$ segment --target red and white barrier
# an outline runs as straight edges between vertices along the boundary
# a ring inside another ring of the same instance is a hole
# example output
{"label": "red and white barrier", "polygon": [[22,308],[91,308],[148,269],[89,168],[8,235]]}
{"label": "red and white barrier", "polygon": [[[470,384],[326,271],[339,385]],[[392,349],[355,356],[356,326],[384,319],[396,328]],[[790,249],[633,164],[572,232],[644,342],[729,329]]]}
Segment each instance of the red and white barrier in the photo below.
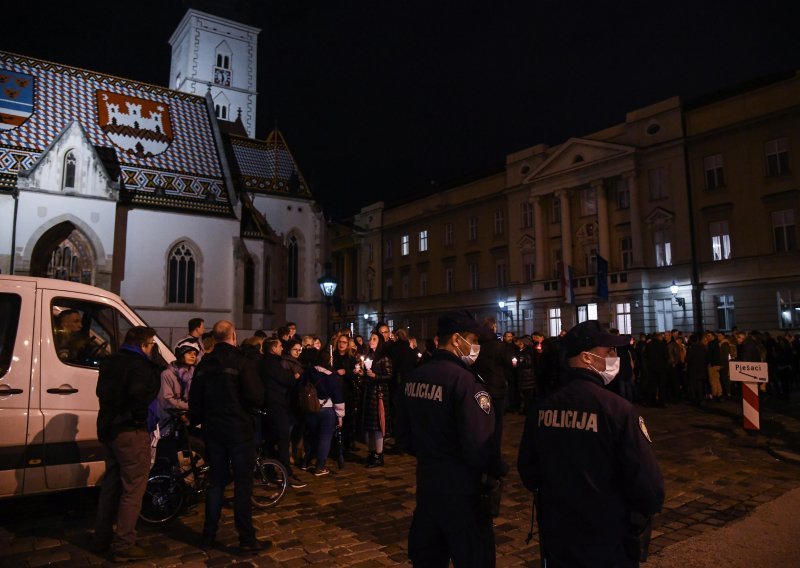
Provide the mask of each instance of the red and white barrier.
{"label": "red and white barrier", "polygon": [[759,399],[759,384],[750,382],[742,382],[743,424],[745,430],[760,430]]}
{"label": "red and white barrier", "polygon": [[729,361],[729,372],[730,380],[740,382],[742,387],[743,405],[743,425],[745,430],[760,430],[759,403],[759,384],[768,382],[768,365],[764,362],[747,362]]}

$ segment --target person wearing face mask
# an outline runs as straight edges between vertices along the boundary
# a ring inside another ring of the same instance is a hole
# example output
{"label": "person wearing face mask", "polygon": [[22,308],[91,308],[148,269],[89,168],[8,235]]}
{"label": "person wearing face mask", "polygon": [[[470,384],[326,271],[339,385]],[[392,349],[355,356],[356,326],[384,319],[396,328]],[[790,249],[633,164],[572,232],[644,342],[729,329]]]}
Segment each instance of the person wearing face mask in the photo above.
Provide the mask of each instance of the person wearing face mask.
{"label": "person wearing face mask", "polygon": [[416,507],[409,533],[408,554],[414,566],[447,566],[451,559],[455,568],[472,567],[495,567],[495,545],[491,512],[485,497],[485,483],[504,477],[507,471],[494,438],[495,409],[485,385],[472,369],[481,349],[478,343],[481,327],[467,311],[445,313],[438,321],[438,346],[430,360],[408,373],[401,384],[398,398],[396,439],[401,448],[416,458]]}
{"label": "person wearing face mask", "polygon": [[562,387],[536,404],[527,418],[518,456],[518,470],[524,485],[535,494],[541,548],[549,566],[635,567],[646,558],[651,516],[660,511],[664,500],[664,483],[644,420],[629,402],[605,387],[614,379],[620,367],[616,349],[629,344],[630,336],[609,334],[595,319],[576,325],[560,341],[569,368],[564,371]]}

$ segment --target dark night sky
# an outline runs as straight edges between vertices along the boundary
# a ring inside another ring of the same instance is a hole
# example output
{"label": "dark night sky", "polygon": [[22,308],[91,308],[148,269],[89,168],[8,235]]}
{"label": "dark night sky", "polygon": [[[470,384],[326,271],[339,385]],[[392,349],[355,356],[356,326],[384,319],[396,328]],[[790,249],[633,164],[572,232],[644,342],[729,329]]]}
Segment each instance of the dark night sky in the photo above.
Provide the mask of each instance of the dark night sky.
{"label": "dark night sky", "polygon": [[[800,1],[741,2],[694,0],[543,0],[486,2],[347,0],[332,2],[290,0],[243,1],[246,22],[262,29],[259,40],[257,135],[263,139],[277,121],[316,195],[330,215],[343,215],[376,200],[403,201],[468,177],[501,169],[505,155],[541,142],[553,144],[622,122],[627,111],[676,95],[690,98],[776,72],[800,69]],[[186,0],[28,2],[3,3],[0,49],[166,86],[170,61],[169,38],[184,13]]]}

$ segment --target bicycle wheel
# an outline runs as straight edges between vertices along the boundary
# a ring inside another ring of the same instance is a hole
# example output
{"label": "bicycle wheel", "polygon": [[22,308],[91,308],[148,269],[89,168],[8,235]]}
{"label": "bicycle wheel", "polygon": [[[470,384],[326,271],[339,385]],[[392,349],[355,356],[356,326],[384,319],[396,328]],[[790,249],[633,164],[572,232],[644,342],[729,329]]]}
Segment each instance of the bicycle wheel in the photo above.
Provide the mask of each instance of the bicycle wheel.
{"label": "bicycle wheel", "polygon": [[261,459],[256,462],[254,477],[254,483],[252,497],[252,502],[255,507],[264,508],[271,507],[277,504],[281,499],[285,493],[288,486],[288,475],[286,470],[282,464],[278,461],[273,459]]}
{"label": "bicycle wheel", "polygon": [[186,500],[186,485],[181,479],[171,473],[158,473],[149,477],[139,517],[143,522],[153,525],[160,525],[165,524],[176,518],[183,508]]}

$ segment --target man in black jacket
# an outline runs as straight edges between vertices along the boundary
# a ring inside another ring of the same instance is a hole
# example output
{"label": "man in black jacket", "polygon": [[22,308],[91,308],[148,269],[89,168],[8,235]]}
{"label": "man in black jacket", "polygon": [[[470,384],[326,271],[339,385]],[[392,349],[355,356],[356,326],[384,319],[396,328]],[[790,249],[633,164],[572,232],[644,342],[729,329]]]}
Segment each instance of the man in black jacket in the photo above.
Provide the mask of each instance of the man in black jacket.
{"label": "man in black jacket", "polygon": [[258,373],[257,362],[246,357],[237,347],[236,334],[233,324],[228,321],[218,321],[213,328],[215,343],[213,351],[205,356],[197,368],[190,393],[189,403],[193,421],[202,425],[210,469],[210,482],[206,497],[205,518],[201,547],[205,551],[214,546],[222,506],[224,489],[229,469],[233,469],[234,491],[234,519],[242,552],[255,552],[272,544],[257,542],[252,521],[251,499],[254,481],[256,420],[253,411],[262,407],[264,399],[264,388]]}
{"label": "man in black jacket", "polygon": [[[97,424],[98,439],[104,444],[107,453],[105,474],[99,499],[95,530],[95,546],[98,551],[105,551],[112,547],[112,556],[115,561],[146,559],[147,553],[136,545],[136,523],[140,510],[150,467],[150,440],[146,425],[148,407],[158,394],[160,386],[160,368],[150,360],[154,349],[156,332],[150,327],[136,326],[129,330],[118,353],[108,358],[101,366],[96,391],[99,401]],[[115,521],[117,526],[115,539],[113,529]]]}

